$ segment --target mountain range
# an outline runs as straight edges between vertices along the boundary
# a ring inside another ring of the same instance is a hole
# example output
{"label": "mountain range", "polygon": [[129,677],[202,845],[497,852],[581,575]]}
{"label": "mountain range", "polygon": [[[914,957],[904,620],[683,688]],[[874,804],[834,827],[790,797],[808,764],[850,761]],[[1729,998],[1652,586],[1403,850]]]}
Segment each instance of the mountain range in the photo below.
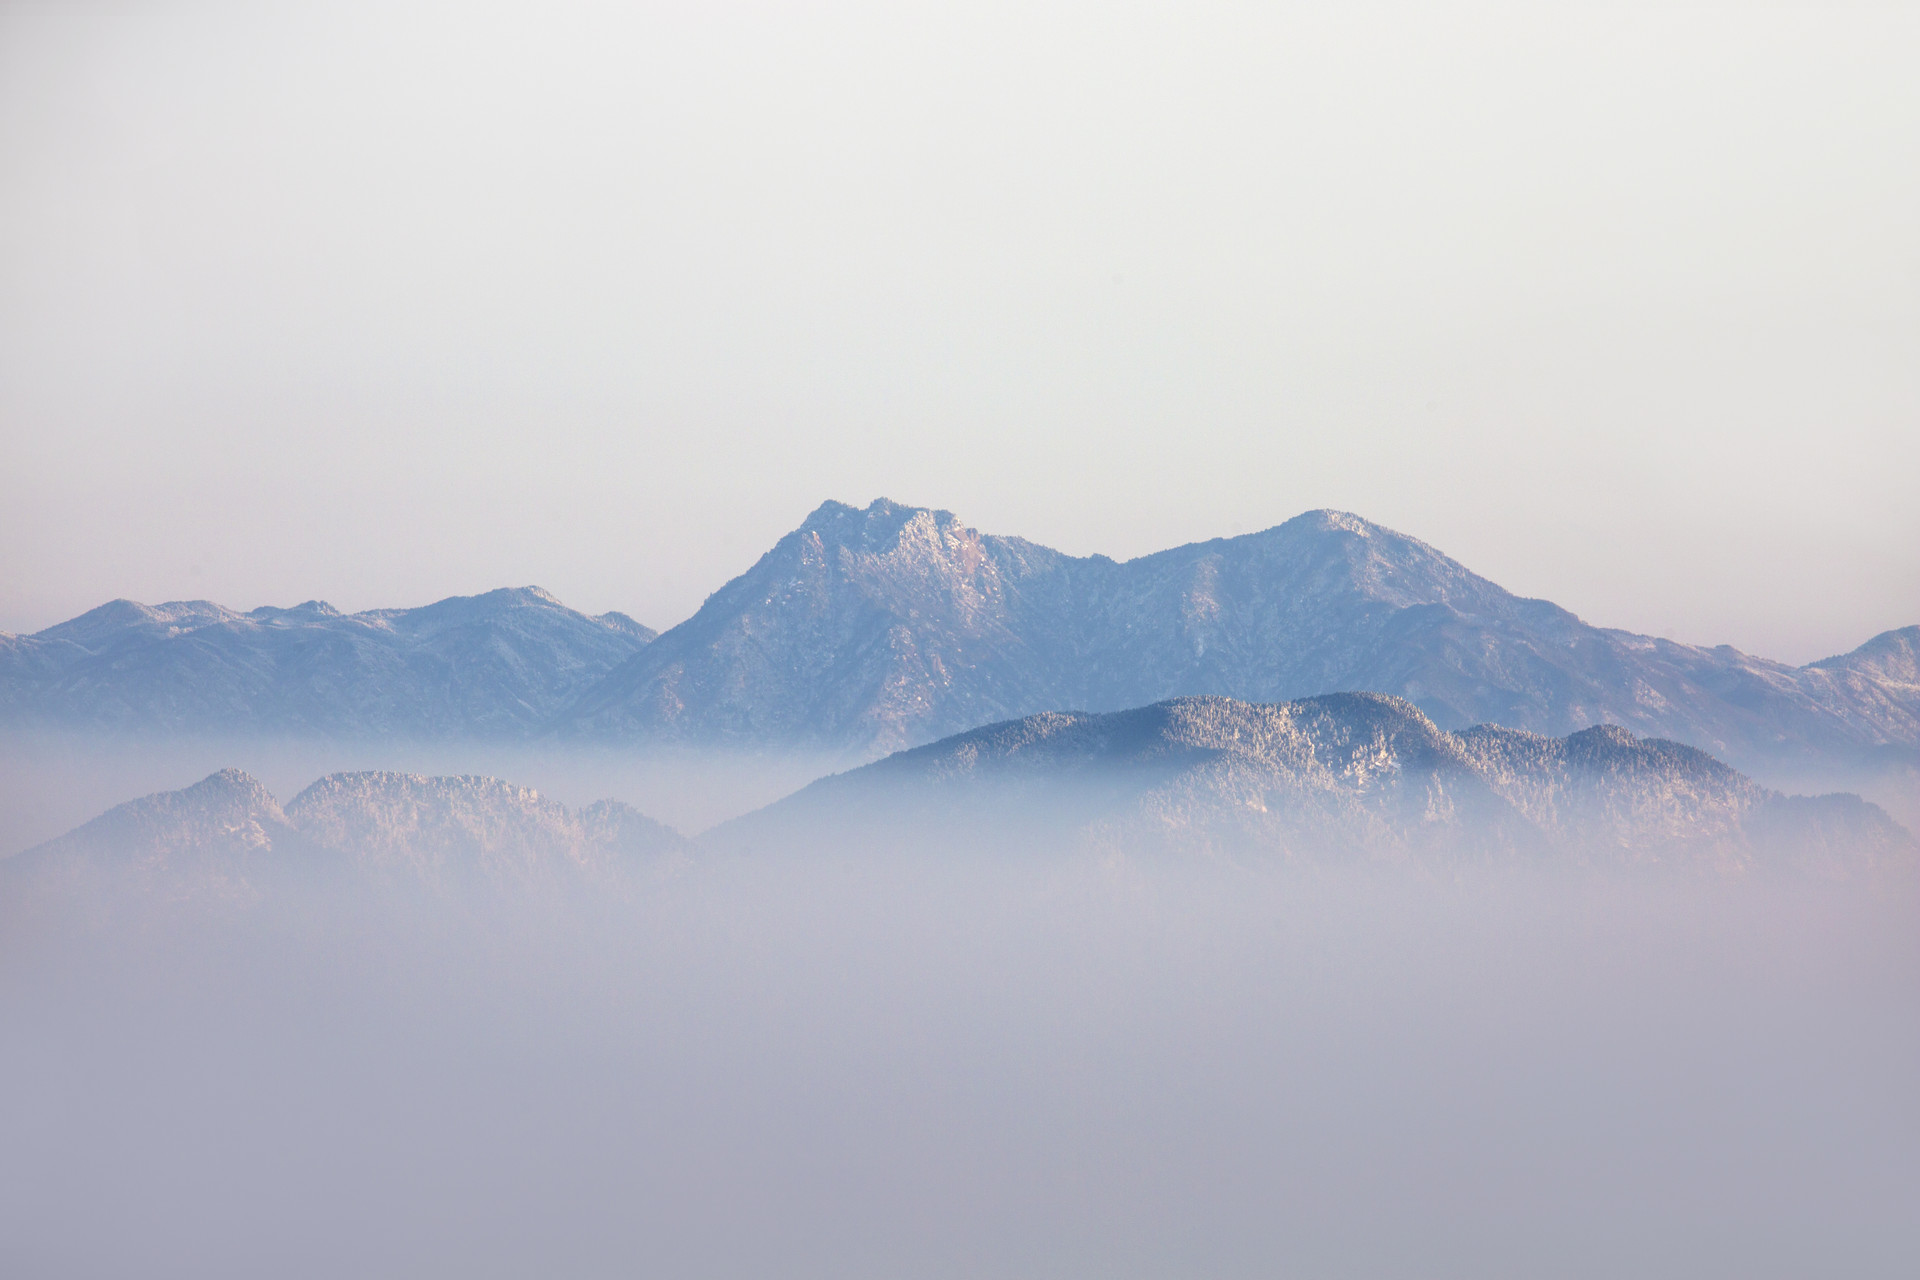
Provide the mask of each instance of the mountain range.
{"label": "mountain range", "polygon": [[121,599],[31,636],[0,636],[0,713],[7,721],[165,732],[279,732],[382,737],[520,737],[539,731],[592,684],[651,641],[657,634],[620,612],[590,617],[567,608],[536,587],[446,599],[426,607],[344,614],[321,601],[240,613],[204,600],[149,606]]}
{"label": "mountain range", "polygon": [[1179,547],[1128,561],[1070,556],[1021,539],[981,534],[948,513],[877,500],[863,509],[828,501],[683,623],[658,636],[621,614],[579,615],[533,587],[444,601],[426,608],[343,615],[319,603],[240,614],[203,602],[146,607],[122,600],[35,635],[0,638],[0,716],[10,722],[99,725],[166,731],[224,729],[425,737],[542,735],[613,742],[828,748],[865,760],[974,727],[1049,710],[1109,711],[1192,695],[1275,703],[1332,692],[1372,691],[1404,697],[1446,730],[1487,722],[1557,737],[1601,722],[1689,744],[1741,763],[1920,750],[1920,625],[1883,633],[1848,653],[1802,666],[1593,626],[1550,602],[1516,597],[1420,541],[1339,511],[1312,511],[1262,532]]}
{"label": "mountain range", "polygon": [[125,803],[62,837],[0,863],[9,902],[108,887],[141,895],[250,904],[326,874],[410,889],[526,891],[538,887],[616,887],[674,855],[715,856],[802,852],[883,857],[949,851],[985,858],[1079,854],[1248,860],[1256,863],[1407,866],[1446,873],[1474,865],[1659,868],[1720,873],[1783,870],[1844,878],[1913,871],[1916,843],[1881,810],[1855,796],[1784,797],[1697,750],[1600,725],[1559,739],[1487,726],[1449,734],[1403,698],[1344,693],[1278,705],[1192,697],[1114,713],[1046,713],[965,732],[814,783],[788,798],[690,840],[612,800],[574,812],[540,793],[495,779],[368,772],[324,776],[282,807],[259,781],[226,769],[190,787]]}
{"label": "mountain range", "polygon": [[260,781],[237,769],[224,769],[187,788],[126,802],[69,833],[1,862],[17,892],[134,891],[172,899],[221,900],[249,905],[265,894],[330,874],[410,888],[511,890],[607,880],[687,847],[681,835],[616,801],[601,801],[575,812],[536,791],[492,778],[427,776],[383,771],[332,774],[317,780],[283,807]]}
{"label": "mountain range", "polygon": [[981,851],[1023,850],[1063,843],[1086,850],[1359,863],[1520,862],[1617,868],[1643,864],[1726,871],[1791,868],[1843,875],[1913,862],[1912,836],[1875,806],[1853,795],[1787,796],[1763,786],[1698,749],[1604,725],[1556,738],[1488,725],[1448,733],[1403,698],[1339,693],[1277,705],[1217,697],[1183,698],[1111,713],[1046,713],[968,731],[814,783],[778,803],[722,825],[702,839],[714,849],[952,847]]}

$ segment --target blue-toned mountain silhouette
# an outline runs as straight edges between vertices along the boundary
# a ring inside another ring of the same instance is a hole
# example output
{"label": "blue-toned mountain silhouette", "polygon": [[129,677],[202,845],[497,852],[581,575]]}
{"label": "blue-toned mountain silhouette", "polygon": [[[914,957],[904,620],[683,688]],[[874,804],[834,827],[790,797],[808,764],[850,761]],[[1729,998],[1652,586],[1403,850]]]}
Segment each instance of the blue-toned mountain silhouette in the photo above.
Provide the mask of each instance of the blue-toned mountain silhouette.
{"label": "blue-toned mountain silhouette", "polygon": [[239,614],[203,601],[150,608],[121,600],[33,636],[0,637],[0,716],[13,723],[450,738],[551,736],[616,742],[824,748],[861,760],[981,725],[1050,710],[1108,711],[1194,695],[1277,702],[1335,692],[1370,691],[1404,697],[1446,730],[1487,722],[1558,737],[1602,722],[1689,744],[1742,764],[1794,757],[1836,759],[1920,750],[1920,626],[1884,633],[1848,654],[1801,666],[1593,626],[1550,602],[1516,597],[1422,542],[1345,513],[1316,510],[1259,533],[1198,543],[1126,561],[1068,555],[1016,538],[982,535],[949,513],[876,501],[863,510],[829,501],[684,622],[657,637],[621,614],[587,617],[530,588],[448,600],[425,608],[342,615],[320,604]]}
{"label": "blue-toned mountain silhouette", "polygon": [[380,737],[522,737],[542,728],[586,688],[654,638],[653,632],[620,613],[584,616],[531,586],[447,599],[425,607],[343,614],[322,602],[240,613],[203,600],[147,606],[123,599],[31,636],[0,637],[0,713],[10,721],[164,732],[283,732]]}
{"label": "blue-toned mountain silhouette", "polygon": [[568,730],[605,737],[824,744],[877,754],[987,723],[1049,710],[1115,710],[1182,696],[1217,695],[1267,703],[1347,690],[1403,696],[1447,729],[1488,722],[1557,736],[1603,722],[1742,758],[1920,744],[1920,626],[1884,634],[1850,654],[1801,667],[1593,626],[1550,602],[1516,597],[1419,541],[1341,512],[1312,511],[1262,533],[1198,543],[1127,561],[1072,557],[1020,539],[983,535],[945,513],[878,501],[863,510],[828,502],[699,610],[588,689],[563,719]]}
{"label": "blue-toned mountain silhouette", "polygon": [[1372,694],[1334,694],[1282,704],[1255,704],[1222,697],[1184,698],[1112,713],[1044,713],[964,732],[816,782],[791,797],[714,829],[702,841],[713,850],[837,852],[894,857],[947,848],[986,857],[1072,849],[1099,854],[1200,856],[1358,865],[1415,863],[1440,868],[1495,864],[1596,868],[1660,867],[1720,873],[1790,871],[1841,877],[1914,872],[1915,840],[1883,811],[1855,795],[1786,796],[1696,749],[1602,725],[1557,738],[1486,725],[1449,733],[1404,699]]}

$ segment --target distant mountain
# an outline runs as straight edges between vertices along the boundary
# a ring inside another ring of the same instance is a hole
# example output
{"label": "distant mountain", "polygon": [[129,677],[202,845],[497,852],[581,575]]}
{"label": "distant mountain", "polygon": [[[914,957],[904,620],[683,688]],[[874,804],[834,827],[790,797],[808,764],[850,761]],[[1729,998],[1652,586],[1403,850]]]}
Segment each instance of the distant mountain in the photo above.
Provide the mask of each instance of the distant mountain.
{"label": "distant mountain", "polygon": [[1785,797],[1695,749],[1603,725],[1557,739],[1488,725],[1449,734],[1402,698],[1342,693],[1282,704],[1253,704],[1225,698],[1189,698],[1113,713],[1047,713],[973,730],[819,781],[781,802],[718,828],[703,840],[713,848],[905,851],[958,847],[988,854],[1068,846],[1093,851],[1376,863],[1538,862],[1610,867],[1650,864],[1728,870],[1778,866],[1845,875],[1914,866],[1913,838],[1873,805],[1852,796]]}
{"label": "distant mountain", "polygon": [[0,861],[1,894],[11,903],[32,892],[56,892],[79,900],[114,891],[156,894],[164,898],[211,899],[250,904],[310,850],[266,786],[240,770],[226,769],[180,791],[160,793],[120,805],[65,836]]}
{"label": "distant mountain", "polygon": [[542,590],[530,587],[448,599],[426,607],[343,614],[321,602],[240,613],[203,600],[152,606],[119,600],[34,635],[0,637],[0,716],[8,721],[171,732],[248,731],[429,738],[456,736],[521,737],[537,729],[603,675],[651,641],[655,633],[619,613],[590,617],[567,608]]}
{"label": "distant mountain", "polygon": [[1048,708],[1111,710],[1196,694],[1275,702],[1337,691],[1378,691],[1406,697],[1447,728],[1490,722],[1557,736],[1604,721],[1742,759],[1920,744],[1920,626],[1883,634],[1851,654],[1800,667],[1591,626],[1552,603],[1515,597],[1421,542],[1341,512],[1313,511],[1261,533],[1189,545],[1126,562],[1069,556],[1019,539],[983,535],[949,514],[880,501],[862,510],[829,501],[699,610],[586,690],[561,719],[566,730],[604,737],[824,745],[872,755]]}
{"label": "distant mountain", "polygon": [[0,636],[0,723],[76,725],[168,732],[231,731],[417,738],[564,738],[827,750],[864,760],[980,725],[1060,708],[1102,712],[1203,694],[1272,703],[1333,692],[1372,691],[1406,697],[1445,729],[1491,722],[1557,737],[1599,722],[1690,744],[1747,767],[1877,757],[1920,770],[1920,626],[1885,633],[1850,653],[1800,667],[1592,626],[1552,603],[1516,597],[1419,541],[1341,512],[1313,511],[1260,533],[1180,547],[1122,563],[979,533],[953,515],[878,500],[863,510],[829,501],[682,624],[657,637],[622,614],[581,615],[534,588],[498,591],[417,608],[343,615],[321,603],[240,614],[203,601],[147,607],[121,600],[32,636]]}
{"label": "distant mountain", "polygon": [[1779,869],[1836,878],[1913,876],[1920,846],[1881,810],[1855,796],[1790,797],[1766,788],[1699,750],[1601,725],[1559,739],[1485,725],[1450,734],[1402,698],[1342,693],[1277,705],[1192,697],[1114,713],[1046,713],[976,729],[827,778],[691,841],[613,800],[575,812],[535,791],[495,779],[364,772],[327,775],[282,807],[259,781],[237,770],[121,805],[66,835],[0,862],[0,905],[27,915],[50,895],[68,903],[182,901],[252,906],[267,898],[297,903],[314,886],[522,898],[554,889],[604,895],[693,857],[813,854],[891,857],[948,853],[978,859],[1121,855],[1392,868],[1445,875],[1475,866],[1642,868],[1721,873]]}
{"label": "distant mountain", "polygon": [[340,773],[321,778],[282,807],[257,779],[231,768],[184,789],[126,802],[66,835],[0,862],[0,873],[16,891],[110,887],[176,898],[256,901],[264,894],[321,877],[412,887],[505,890],[606,882],[688,847],[681,835],[616,801],[600,801],[576,813],[532,790],[491,778],[426,776],[385,772]]}
{"label": "distant mountain", "polygon": [[681,739],[746,745],[800,743],[878,752],[1049,705],[1080,705],[1064,686],[1073,640],[1050,632],[1066,625],[1072,607],[1061,589],[1081,562],[1022,540],[981,535],[944,512],[929,512],[881,501],[862,511],[829,501],[748,570],[711,596],[693,618],[660,636],[648,661],[629,660],[582,696],[566,717],[569,728],[595,736]]}
{"label": "distant mountain", "polygon": [[533,790],[487,777],[429,777],[388,771],[332,774],[313,783],[286,806],[288,821],[310,842],[351,859],[365,870],[435,883],[449,878],[540,879],[576,872],[611,873],[626,859],[675,852],[686,843],[677,833],[618,802],[604,799],[577,813]]}

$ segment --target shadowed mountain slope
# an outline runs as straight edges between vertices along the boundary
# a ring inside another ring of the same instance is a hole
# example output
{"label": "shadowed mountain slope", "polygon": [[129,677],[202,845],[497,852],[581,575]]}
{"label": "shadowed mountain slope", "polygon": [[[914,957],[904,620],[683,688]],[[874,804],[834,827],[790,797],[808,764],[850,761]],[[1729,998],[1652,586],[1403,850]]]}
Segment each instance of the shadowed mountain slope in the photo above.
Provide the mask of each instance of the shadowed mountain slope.
{"label": "shadowed mountain slope", "polygon": [[1554,735],[1605,721],[1742,759],[1920,744],[1920,685],[1912,671],[1920,627],[1885,634],[1853,654],[1802,667],[1590,626],[1555,604],[1516,597],[1420,542],[1342,512],[1313,511],[1264,532],[1177,548],[1126,562],[1067,556],[1019,539],[981,535],[950,514],[880,501],[863,510],[828,502],[696,613],[586,691],[563,718],[568,730],[599,736],[824,745],[875,755],[990,721],[1062,706],[1104,711],[1196,694],[1275,702],[1335,691],[1378,691],[1404,696],[1449,728],[1490,721]]}
{"label": "shadowed mountain slope", "polygon": [[966,732],[815,783],[792,797],[717,829],[706,838],[716,848],[1023,848],[1066,840],[1079,847],[1119,851],[1373,861],[1554,858],[1580,865],[1663,863],[1724,868],[1789,864],[1847,873],[1912,862],[1913,839],[1878,809],[1854,797],[1789,798],[1773,792],[1696,749],[1602,725],[1558,739],[1488,725],[1450,734],[1402,698],[1342,693],[1277,705],[1192,697],[1114,713],[1046,713]]}
{"label": "shadowed mountain slope", "polygon": [[547,720],[594,681],[646,644],[654,634],[621,613],[590,617],[567,608],[536,587],[451,598],[422,608],[378,610],[345,616],[322,602],[239,613],[205,601],[148,606],[119,600],[32,636],[0,638],[0,715],[11,721],[158,731],[260,731],[403,737],[522,736]]}

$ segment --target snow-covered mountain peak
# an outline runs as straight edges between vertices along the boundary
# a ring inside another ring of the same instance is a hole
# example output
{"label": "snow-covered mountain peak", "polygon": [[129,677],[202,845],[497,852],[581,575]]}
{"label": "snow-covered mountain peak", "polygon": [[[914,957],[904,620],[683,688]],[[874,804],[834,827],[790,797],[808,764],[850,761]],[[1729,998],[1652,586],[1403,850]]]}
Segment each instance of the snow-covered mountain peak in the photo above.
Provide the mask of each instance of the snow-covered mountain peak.
{"label": "snow-covered mountain peak", "polygon": [[68,621],[34,634],[33,640],[73,643],[92,653],[131,634],[153,637],[183,634],[209,625],[237,620],[242,616],[211,601],[173,601],[151,606],[125,598],[109,602]]}
{"label": "snow-covered mountain peak", "polygon": [[290,608],[263,606],[248,611],[244,616],[255,622],[271,624],[276,623],[298,624],[304,622],[317,622],[341,618],[346,615],[326,601],[308,600]]}
{"label": "snow-covered mountain peak", "polygon": [[1886,681],[1911,651],[1897,636],[1807,679],[1777,665],[1594,628],[1550,602],[1516,597],[1424,542],[1344,511],[1316,509],[1259,532],[1180,546],[1127,561],[1070,556],[1015,538],[981,534],[950,513],[879,499],[862,508],[829,501],[695,614],[583,695],[567,723],[592,734],[761,742],[801,740],[874,753],[1051,706],[1104,710],[1205,693],[1274,702],[1345,689],[1400,693],[1445,729],[1487,721],[1562,734],[1603,719],[1717,750],[1782,741],[1913,740],[1915,699]]}
{"label": "snow-covered mountain peak", "polygon": [[1568,742],[1590,743],[1596,746],[1603,744],[1614,746],[1632,746],[1637,740],[1634,735],[1624,727],[1614,724],[1598,723],[1568,736]]}
{"label": "snow-covered mountain peak", "polygon": [[980,533],[951,513],[878,498],[863,507],[826,501],[682,624],[659,638],[622,614],[580,615],[531,585],[344,617],[319,601],[239,615],[207,602],[113,603],[38,635],[0,640],[0,718],[107,726],[404,735],[584,733],[593,737],[824,746],[865,756],[1047,708],[1122,709],[1195,694],[1278,702],[1337,691],[1372,690],[1401,695],[1446,730],[1486,721],[1560,735],[1603,720],[1740,758],[1911,747],[1920,740],[1920,627],[1885,633],[1853,652],[1802,667],[1590,626],[1550,602],[1516,597],[1419,540],[1338,509],[1313,510],[1256,533],[1194,543],[1126,561],[1066,555],[1018,538]]}
{"label": "snow-covered mountain peak", "polygon": [[1363,537],[1371,537],[1375,532],[1386,533],[1390,532],[1355,514],[1337,509],[1323,508],[1303,513],[1287,523],[1301,522],[1328,530],[1351,533]]}
{"label": "snow-covered mountain peak", "polygon": [[1920,686],[1920,626],[1910,626],[1881,633],[1850,652],[1819,660],[1808,665],[1812,669],[1864,675],[1886,683],[1909,688]]}
{"label": "snow-covered mountain peak", "polygon": [[565,607],[560,600],[551,593],[536,585],[529,585],[524,587],[495,589],[472,598],[478,604],[491,607],[512,608],[541,607]]}
{"label": "snow-covered mountain peak", "polygon": [[403,618],[413,625],[434,625],[501,618],[520,611],[571,612],[551,594],[536,586],[501,588],[470,596],[448,597],[419,608],[377,611],[381,617]]}
{"label": "snow-covered mountain peak", "polygon": [[651,641],[659,634],[653,629],[645,626],[629,615],[618,611],[610,611],[593,617],[594,621],[621,635],[643,644]]}
{"label": "snow-covered mountain peak", "polygon": [[1282,535],[1282,546],[1326,573],[1328,586],[1336,576],[1343,585],[1401,608],[1434,603],[1473,611],[1513,600],[1512,596],[1423,541],[1345,512],[1322,510],[1303,514],[1271,531]]}
{"label": "snow-covered mountain peak", "polygon": [[806,617],[856,601],[901,618],[949,618],[971,627],[996,611],[995,601],[1002,595],[1002,563],[1026,545],[980,534],[946,511],[910,507],[879,498],[863,510],[833,501],[820,507],[745,574],[709,599],[690,627],[743,607],[760,614],[796,609]]}
{"label": "snow-covered mountain peak", "polygon": [[812,545],[865,554],[889,554],[906,542],[928,543],[953,530],[969,533],[951,512],[910,506],[878,497],[863,509],[836,501],[828,501],[812,512],[794,533]]}
{"label": "snow-covered mountain peak", "polygon": [[219,770],[182,791],[180,795],[198,800],[209,800],[218,797],[253,802],[277,803],[264,784],[257,778],[241,769],[230,767]]}

